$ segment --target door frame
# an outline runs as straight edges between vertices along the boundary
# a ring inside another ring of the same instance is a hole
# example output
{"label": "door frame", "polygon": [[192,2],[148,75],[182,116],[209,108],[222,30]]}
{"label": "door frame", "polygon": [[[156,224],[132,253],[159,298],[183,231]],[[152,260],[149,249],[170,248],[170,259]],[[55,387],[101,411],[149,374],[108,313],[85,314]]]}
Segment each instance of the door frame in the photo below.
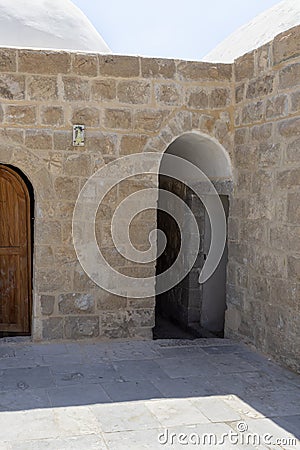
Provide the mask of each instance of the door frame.
{"label": "door frame", "polygon": [[28,305],[28,315],[26,323],[27,325],[28,331],[24,332],[20,332],[0,331],[0,337],[11,336],[31,336],[32,332],[32,322],[33,300],[33,282],[32,278],[33,270],[33,250],[34,228],[34,193],[32,184],[25,174],[17,167],[7,164],[0,163],[0,168],[8,172],[11,176],[15,178],[23,190],[26,201],[26,213],[27,235],[27,265],[28,275],[27,279]]}

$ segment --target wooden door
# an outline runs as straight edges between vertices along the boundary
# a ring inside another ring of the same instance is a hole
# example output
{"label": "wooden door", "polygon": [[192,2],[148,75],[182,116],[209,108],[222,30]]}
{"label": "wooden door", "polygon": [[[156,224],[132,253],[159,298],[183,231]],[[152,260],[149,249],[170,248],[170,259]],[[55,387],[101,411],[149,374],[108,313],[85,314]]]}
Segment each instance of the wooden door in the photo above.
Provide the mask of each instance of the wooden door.
{"label": "wooden door", "polygon": [[30,333],[31,299],[31,235],[30,204],[30,196],[25,182],[18,173],[6,166],[0,165],[0,333],[3,335],[16,334],[25,335]]}

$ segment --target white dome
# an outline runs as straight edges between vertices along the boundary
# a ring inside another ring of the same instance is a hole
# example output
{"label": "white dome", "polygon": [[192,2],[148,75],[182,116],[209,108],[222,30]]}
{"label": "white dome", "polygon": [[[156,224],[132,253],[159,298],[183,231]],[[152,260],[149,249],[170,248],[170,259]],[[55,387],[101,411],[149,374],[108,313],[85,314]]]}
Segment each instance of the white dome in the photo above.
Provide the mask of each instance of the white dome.
{"label": "white dome", "polygon": [[300,0],[284,0],[266,11],[260,14],[248,23],[237,30],[223,41],[201,60],[211,62],[232,63],[236,58],[265,44],[273,39],[278,34],[300,24]]}
{"label": "white dome", "polygon": [[110,49],[88,19],[79,8],[74,5],[70,0],[0,0],[0,47],[16,47],[27,48],[50,49],[73,50],[93,52],[109,53]]}

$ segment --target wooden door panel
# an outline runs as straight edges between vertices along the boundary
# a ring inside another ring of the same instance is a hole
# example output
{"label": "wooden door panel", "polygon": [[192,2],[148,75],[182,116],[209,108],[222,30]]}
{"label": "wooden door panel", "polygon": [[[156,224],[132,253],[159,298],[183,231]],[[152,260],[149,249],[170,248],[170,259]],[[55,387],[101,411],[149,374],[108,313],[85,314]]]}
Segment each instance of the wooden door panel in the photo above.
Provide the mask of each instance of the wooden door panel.
{"label": "wooden door panel", "polygon": [[0,332],[27,334],[30,332],[31,288],[31,252],[30,219],[30,199],[27,187],[24,181],[18,174],[8,167],[0,165]]}

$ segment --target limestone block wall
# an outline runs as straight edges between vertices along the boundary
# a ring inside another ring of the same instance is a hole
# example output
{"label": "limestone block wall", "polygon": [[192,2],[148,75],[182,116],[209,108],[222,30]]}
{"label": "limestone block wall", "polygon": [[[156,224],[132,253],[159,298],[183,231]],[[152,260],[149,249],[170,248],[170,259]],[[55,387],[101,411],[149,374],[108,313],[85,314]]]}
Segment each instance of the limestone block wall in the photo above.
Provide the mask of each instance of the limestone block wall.
{"label": "limestone block wall", "polygon": [[277,36],[274,41],[236,60],[234,66],[234,76],[235,96],[234,100],[235,120],[234,155],[235,181],[234,192],[230,207],[229,232],[229,251],[226,329],[227,335],[247,338],[265,352],[278,358],[289,366],[300,369],[300,189],[300,27],[296,27]]}
{"label": "limestone block wall", "polygon": [[[232,65],[120,56],[29,50],[2,49],[0,51],[0,163],[13,165],[23,171],[32,183],[35,199],[33,274],[33,321],[32,334],[34,340],[108,338],[152,338],[151,330],[154,325],[155,298],[138,299],[114,296],[101,289],[88,278],[77,260],[72,241],[72,214],[79,191],[86,181],[97,169],[121,156],[146,151],[163,152],[176,137],[187,131],[200,131],[218,140],[232,156],[233,136],[232,81]],[[111,216],[118,203],[131,192],[153,184],[152,179],[126,181],[107,196],[97,215],[96,230],[99,244],[108,260],[121,272],[143,277],[155,274],[155,265],[130,265],[119,256],[113,247],[109,230]],[[138,218],[133,231],[133,243],[142,246],[148,241],[148,230],[156,227],[156,212],[151,212]],[[86,128],[86,147],[72,147],[72,124],[84,124]]]}

